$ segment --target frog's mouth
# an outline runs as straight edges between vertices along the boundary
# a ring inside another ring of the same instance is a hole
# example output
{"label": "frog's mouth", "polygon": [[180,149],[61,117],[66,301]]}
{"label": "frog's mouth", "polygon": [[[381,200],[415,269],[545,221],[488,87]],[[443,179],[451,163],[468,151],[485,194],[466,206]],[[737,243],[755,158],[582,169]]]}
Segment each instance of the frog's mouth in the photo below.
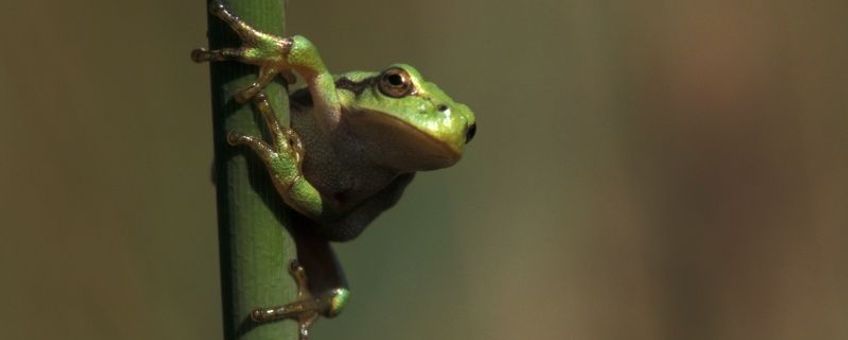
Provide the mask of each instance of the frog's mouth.
{"label": "frog's mouth", "polygon": [[344,120],[346,124],[359,141],[362,141],[376,163],[403,171],[433,170],[450,166],[456,163],[461,157],[461,149],[442,141],[412,125],[390,115],[365,110],[357,112],[346,112]]}

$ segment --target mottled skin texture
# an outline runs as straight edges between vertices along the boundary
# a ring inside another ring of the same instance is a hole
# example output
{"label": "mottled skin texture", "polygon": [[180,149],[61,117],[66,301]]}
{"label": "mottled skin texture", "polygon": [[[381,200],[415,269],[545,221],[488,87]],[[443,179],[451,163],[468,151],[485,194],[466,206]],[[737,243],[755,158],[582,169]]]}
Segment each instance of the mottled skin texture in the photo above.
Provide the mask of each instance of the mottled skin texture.
{"label": "mottled skin texture", "polygon": [[[395,204],[417,171],[449,167],[460,159],[465,145],[476,131],[475,117],[468,107],[454,101],[433,83],[427,81],[411,65],[393,64],[381,72],[351,72],[332,77],[313,44],[301,36],[282,38],[257,31],[226,10],[220,2],[212,1],[210,12],[229,24],[243,40],[242,47],[217,50],[196,49],[191,56],[197,62],[235,60],[259,66],[259,74],[255,82],[235,95],[236,100],[243,103],[251,100],[260,113],[271,136],[271,141],[230,131],[228,137],[230,144],[247,146],[265,163],[275,187],[286,204],[315,223],[308,223],[313,232],[328,241],[345,241],[356,237],[379,214]],[[350,293],[338,280],[340,286],[315,292],[302,291],[300,300],[280,307],[256,309],[252,316],[257,323],[287,318],[298,320],[301,327],[301,339],[305,338],[309,327],[318,315],[334,316],[341,310]],[[304,79],[306,87],[291,94],[291,127],[279,123],[262,90],[276,75],[293,71]],[[302,288],[306,285],[305,271],[294,263],[290,270]]]}

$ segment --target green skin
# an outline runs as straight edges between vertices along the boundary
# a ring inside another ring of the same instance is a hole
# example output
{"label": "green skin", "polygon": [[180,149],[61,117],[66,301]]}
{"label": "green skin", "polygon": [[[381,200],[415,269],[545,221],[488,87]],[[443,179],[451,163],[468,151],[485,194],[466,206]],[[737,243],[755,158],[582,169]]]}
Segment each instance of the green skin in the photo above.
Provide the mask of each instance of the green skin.
{"label": "green skin", "polygon": [[[451,166],[460,159],[465,145],[476,132],[475,116],[468,107],[453,100],[434,84],[425,80],[415,68],[404,64],[395,64],[380,72],[351,72],[336,76],[329,74],[312,42],[301,36],[282,38],[257,31],[229,12],[220,1],[211,1],[210,12],[230,25],[243,41],[242,47],[217,50],[196,49],[191,54],[196,62],[234,60],[259,66],[259,75],[256,81],[235,95],[237,102],[253,101],[272,137],[270,144],[258,137],[229,132],[229,144],[247,146],[263,161],[277,190],[287,205],[307,218],[312,223],[305,223],[323,241],[345,241],[356,237],[378,215],[395,204],[416,171],[431,170]],[[256,309],[251,316],[257,323],[289,318],[298,320],[301,328],[301,339],[305,339],[309,327],[318,315],[333,316],[339,313],[349,296],[338,269],[323,270],[339,273],[323,283],[314,283],[308,287],[324,287],[316,292],[308,292],[305,271],[297,262],[289,269],[301,288],[301,299],[283,306]],[[280,124],[261,90],[279,74],[286,74],[291,71],[298,73],[306,82],[307,87],[291,94],[291,128]],[[317,266],[334,267],[333,262]]]}

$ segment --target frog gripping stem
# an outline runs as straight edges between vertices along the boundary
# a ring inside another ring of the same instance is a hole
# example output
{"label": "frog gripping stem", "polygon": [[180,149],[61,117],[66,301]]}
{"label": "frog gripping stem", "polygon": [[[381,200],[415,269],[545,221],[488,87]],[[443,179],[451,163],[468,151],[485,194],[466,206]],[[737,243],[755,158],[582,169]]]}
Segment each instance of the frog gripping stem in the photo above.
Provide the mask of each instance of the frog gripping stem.
{"label": "frog gripping stem", "polygon": [[[284,0],[239,0],[232,8],[244,15],[241,20],[234,16],[216,0],[209,5],[207,34],[211,48],[196,49],[191,52],[191,59],[197,62],[210,62],[211,97],[215,158],[213,180],[216,184],[222,303],[223,338],[230,340],[267,340],[298,339],[298,322],[255,323],[250,316],[257,307],[292,301],[290,294],[298,285],[286,275],[285,266],[297,256],[297,248],[293,246],[292,221],[287,218],[292,213],[282,205],[269,205],[267,199],[276,194],[274,187],[256,185],[255,168],[263,166],[253,157],[237,157],[243,152],[227,143],[227,131],[237,130],[258,136],[251,105],[235,105],[234,95],[241,94],[240,90],[257,85],[256,72],[237,64],[251,61],[256,52],[250,48],[262,45],[252,35],[250,26],[239,23],[246,22],[268,32],[282,32],[285,20]],[[287,100],[283,85],[268,83],[270,101],[281,104],[278,112],[288,116]],[[249,103],[251,96],[249,92],[235,97]],[[269,148],[272,140],[268,137]]]}
{"label": "frog gripping stem", "polygon": [[320,316],[335,316],[346,301],[349,294],[346,288],[339,288],[317,297],[313,296],[309,290],[306,271],[296,259],[289,264],[289,273],[294,278],[298,288],[298,297],[297,301],[280,306],[265,308],[257,308],[251,314],[252,321],[258,324],[287,319],[292,319],[298,322],[299,340],[307,340],[310,328]]}
{"label": "frog gripping stem", "polygon": [[289,51],[292,44],[292,39],[279,37],[261,32],[252,27],[229,11],[220,0],[214,0],[209,3],[209,12],[223,21],[235,32],[242,41],[242,46],[237,48],[225,48],[217,50],[209,50],[205,48],[199,48],[192,51],[191,59],[196,62],[212,62],[233,60],[259,66],[259,77],[247,87],[241,90],[234,97],[240,103],[245,103],[267,86],[284,69],[274,60],[284,60]]}
{"label": "frog gripping stem", "polygon": [[270,133],[272,141],[270,145],[259,136],[246,136],[234,131],[228,131],[227,140],[229,144],[235,146],[244,145],[249,147],[263,162],[271,172],[273,180],[281,194],[287,192],[296,180],[302,176],[301,171],[303,148],[300,140],[295,131],[280,124],[264,93],[260,93],[253,97],[254,106],[264,119],[266,127]]}
{"label": "frog gripping stem", "polygon": [[[426,81],[414,67],[396,63],[379,72],[350,72],[334,76],[326,68],[314,44],[300,35],[283,37],[283,0],[239,0],[230,10],[219,0],[211,0],[208,8],[210,47],[192,50],[191,57],[195,62],[210,62],[218,201],[225,339],[276,339],[287,333],[290,340],[295,334],[292,322],[274,322],[287,319],[296,321],[300,340],[308,339],[310,326],[320,317],[338,316],[350,296],[341,268],[329,242],[353,240],[379,215],[394,205],[416,172],[447,167],[456,163],[476,130],[476,119],[468,106],[454,101],[433,82]],[[280,75],[289,79],[296,73],[306,86],[293,92],[275,79]],[[288,294],[296,288],[281,269],[291,260],[288,271],[297,287],[297,297],[293,302]],[[267,170],[269,177],[257,176],[257,170]],[[275,111],[289,119],[281,123]],[[280,32],[277,36],[259,31]],[[246,21],[233,13],[243,14]]]}
{"label": "frog gripping stem", "polygon": [[237,102],[245,103],[262,91],[265,87],[280,74],[291,84],[295,79],[292,71],[299,73],[310,87],[314,105],[329,113],[323,117],[318,117],[323,129],[330,130],[337,124],[340,116],[340,104],[334,90],[334,80],[321,59],[314,45],[307,38],[297,35],[285,38],[262,32],[252,27],[228,10],[220,0],[212,0],[209,7],[210,13],[226,23],[238,36],[242,42],[242,46],[235,48],[225,48],[214,50],[199,48],[192,51],[191,58],[196,62],[213,62],[233,60],[260,67],[257,79],[240,91],[234,96]]}

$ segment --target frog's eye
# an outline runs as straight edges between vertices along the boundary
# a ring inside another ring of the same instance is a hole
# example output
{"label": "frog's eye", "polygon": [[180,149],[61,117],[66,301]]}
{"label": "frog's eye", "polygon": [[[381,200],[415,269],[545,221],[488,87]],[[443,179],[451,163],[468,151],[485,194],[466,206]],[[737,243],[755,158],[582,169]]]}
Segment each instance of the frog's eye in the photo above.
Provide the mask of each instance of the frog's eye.
{"label": "frog's eye", "polygon": [[476,123],[473,124],[467,128],[466,133],[466,139],[465,143],[467,144],[468,143],[472,140],[476,133]]}
{"label": "frog's eye", "polygon": [[406,96],[412,93],[414,89],[413,83],[409,74],[401,68],[393,67],[384,71],[380,77],[378,84],[379,90],[385,95],[392,97],[398,98]]}

